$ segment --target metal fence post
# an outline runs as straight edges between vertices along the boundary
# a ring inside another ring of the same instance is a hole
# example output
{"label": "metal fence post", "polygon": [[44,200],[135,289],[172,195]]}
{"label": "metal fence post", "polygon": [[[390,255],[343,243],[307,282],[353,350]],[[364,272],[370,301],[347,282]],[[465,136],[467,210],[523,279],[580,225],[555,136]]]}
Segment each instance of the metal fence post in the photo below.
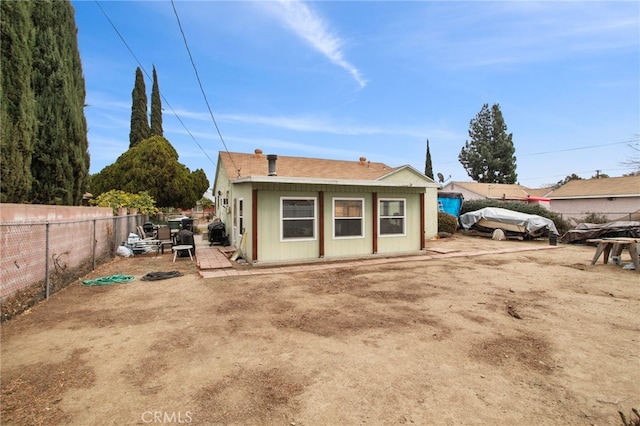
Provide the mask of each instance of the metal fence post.
{"label": "metal fence post", "polygon": [[46,296],[47,301],[49,298],[50,293],[49,270],[49,255],[50,243],[49,245],[50,239],[50,223],[48,222],[46,223],[45,254],[46,258],[45,261],[45,276]]}
{"label": "metal fence post", "polygon": [[92,270],[96,270],[96,247],[97,243],[96,236],[96,219],[94,219],[93,222],[93,233],[92,239],[93,237],[92,244]]}

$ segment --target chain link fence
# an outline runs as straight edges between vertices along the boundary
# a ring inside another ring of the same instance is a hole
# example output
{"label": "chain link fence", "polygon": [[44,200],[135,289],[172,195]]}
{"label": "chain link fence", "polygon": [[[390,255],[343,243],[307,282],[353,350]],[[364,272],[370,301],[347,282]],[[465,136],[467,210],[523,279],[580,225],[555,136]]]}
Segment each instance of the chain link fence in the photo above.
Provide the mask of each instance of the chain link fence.
{"label": "chain link fence", "polygon": [[1,275],[0,288],[1,320],[9,319],[25,310],[93,270],[99,265],[111,260],[115,256],[116,247],[126,241],[129,233],[133,232],[149,218],[145,215],[129,215],[104,218],[54,222],[40,222],[0,223],[0,267]]}
{"label": "chain link fence", "polygon": [[557,213],[563,220],[573,227],[580,223],[604,223],[612,221],[638,221],[638,212],[574,212],[576,213],[568,212],[564,212],[562,213]]}

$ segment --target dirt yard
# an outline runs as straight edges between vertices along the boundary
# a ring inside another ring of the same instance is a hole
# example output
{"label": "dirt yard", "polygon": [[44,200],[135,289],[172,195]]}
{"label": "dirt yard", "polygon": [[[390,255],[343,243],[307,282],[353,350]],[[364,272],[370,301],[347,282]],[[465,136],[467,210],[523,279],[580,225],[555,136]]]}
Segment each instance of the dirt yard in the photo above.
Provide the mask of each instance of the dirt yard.
{"label": "dirt yard", "polygon": [[[121,274],[137,276],[136,282],[89,288],[77,282],[1,327],[2,425],[117,425],[161,423],[240,425],[485,425],[621,425],[619,410],[631,418],[631,408],[640,408],[640,274],[612,265],[590,265],[594,247],[561,246],[557,249],[366,266],[358,268],[219,279],[200,279],[194,264],[184,259],[172,264],[170,255],[118,258],[84,279]],[[433,249],[469,251],[548,245],[544,242],[496,241],[459,235],[454,239],[429,242]],[[140,281],[147,272],[179,270],[186,275],[161,281]]]}

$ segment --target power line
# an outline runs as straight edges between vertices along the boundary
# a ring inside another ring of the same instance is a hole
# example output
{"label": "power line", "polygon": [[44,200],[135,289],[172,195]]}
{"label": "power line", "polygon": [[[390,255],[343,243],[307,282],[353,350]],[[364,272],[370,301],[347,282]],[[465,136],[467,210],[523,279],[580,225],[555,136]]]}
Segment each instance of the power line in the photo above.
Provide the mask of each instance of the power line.
{"label": "power line", "polygon": [[[97,0],[94,0],[96,4],[121,40],[135,60],[138,65],[146,76],[150,79],[152,78],[141,63],[120,32]],[[190,131],[180,117],[172,107],[168,100],[164,96],[161,92],[160,94],[161,98],[163,99],[164,103],[171,111],[176,118],[183,127],[187,133],[200,149],[209,160],[215,168],[216,164],[210,157],[204,149]]]}
{"label": "power line", "polygon": [[[520,181],[528,181],[541,179],[563,178],[568,176],[570,174],[559,174],[555,175],[544,176],[534,177],[529,177],[522,179],[517,179]],[[600,173],[608,172],[625,171],[629,170],[629,168],[609,168],[607,169],[599,169]],[[572,174],[581,175],[586,174],[590,174],[598,170],[589,170],[587,171],[572,172]]]}
{"label": "power line", "polygon": [[582,150],[603,147],[623,144],[627,144],[638,143],[639,139],[634,139],[623,141],[611,143],[587,146],[581,147],[570,148],[558,150],[537,152],[536,153],[520,154],[519,156],[543,155],[548,154],[566,152]]}
{"label": "power line", "polygon": [[[227,153],[230,154],[227,146],[222,135],[209,103],[201,82],[198,71],[196,66],[187,41],[186,36],[183,30],[179,16],[175,6],[174,0],[171,0],[172,7],[186,48],[188,54],[198,82],[199,87],[204,99],[206,105],[220,139]],[[235,163],[232,156],[228,155],[232,163],[239,176],[240,174],[240,170]]]}
{"label": "power line", "polygon": [[[565,152],[575,151],[589,149],[597,148],[616,145],[628,144],[629,146],[636,145],[640,145],[640,138],[635,138],[633,139],[610,143],[600,144],[581,147],[577,147],[558,150],[543,151],[541,152],[533,153],[517,154],[518,158],[526,156],[541,155],[551,154]],[[452,164],[457,162],[455,161],[451,161],[447,162],[441,162],[438,164]]]}

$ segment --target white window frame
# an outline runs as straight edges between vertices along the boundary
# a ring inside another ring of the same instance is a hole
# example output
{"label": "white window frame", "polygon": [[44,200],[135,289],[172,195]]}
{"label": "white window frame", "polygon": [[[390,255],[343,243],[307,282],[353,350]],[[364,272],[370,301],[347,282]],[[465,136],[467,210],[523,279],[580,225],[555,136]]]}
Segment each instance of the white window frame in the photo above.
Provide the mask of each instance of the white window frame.
{"label": "white window frame", "polygon": [[[318,202],[317,197],[305,197],[283,196],[280,199],[280,242],[284,242],[288,243],[306,241],[313,241],[317,240],[318,230]],[[299,218],[284,218],[284,200],[302,200],[313,201],[313,217]],[[284,220],[313,220],[313,237],[294,238],[290,237],[286,238],[284,236]]]}
{"label": "white window frame", "polygon": [[[365,212],[365,198],[345,197],[334,197],[332,204],[333,228],[333,239],[360,239],[365,238],[365,231],[366,227],[365,220],[366,215]],[[352,235],[340,236],[336,235],[336,220],[343,220],[346,219],[361,219],[361,231],[360,235]],[[336,201],[357,201],[361,202],[361,216],[357,217],[336,217]]]}
{"label": "white window frame", "polygon": [[[402,237],[406,236],[407,218],[407,202],[406,198],[378,198],[378,236],[382,238]],[[386,201],[399,201],[403,202],[403,216],[393,216],[383,215],[382,202]],[[382,234],[382,219],[399,219],[400,217],[402,220],[402,233],[386,234]]]}

